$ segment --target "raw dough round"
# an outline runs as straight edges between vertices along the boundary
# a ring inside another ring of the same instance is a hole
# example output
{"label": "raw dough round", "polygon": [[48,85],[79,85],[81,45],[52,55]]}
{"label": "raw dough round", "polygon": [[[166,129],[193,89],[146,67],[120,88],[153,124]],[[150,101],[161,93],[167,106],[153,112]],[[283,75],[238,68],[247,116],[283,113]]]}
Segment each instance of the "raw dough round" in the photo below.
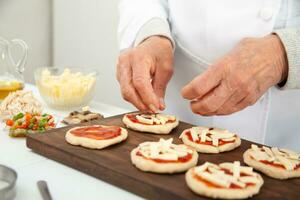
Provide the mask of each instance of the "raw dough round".
{"label": "raw dough round", "polygon": [[[102,149],[109,146],[119,143],[123,141],[127,138],[128,135],[127,130],[121,127],[121,134],[115,137],[110,139],[106,139],[100,140],[84,137],[76,136],[75,135],[71,133],[71,131],[76,129],[85,127],[89,127],[90,126],[82,126],[80,127],[76,127],[71,129],[66,133],[65,138],[67,142],[73,145],[77,145],[92,149]],[[94,125],[90,127],[98,127],[99,125]],[[108,126],[107,126],[101,125],[101,127],[110,127]]]}

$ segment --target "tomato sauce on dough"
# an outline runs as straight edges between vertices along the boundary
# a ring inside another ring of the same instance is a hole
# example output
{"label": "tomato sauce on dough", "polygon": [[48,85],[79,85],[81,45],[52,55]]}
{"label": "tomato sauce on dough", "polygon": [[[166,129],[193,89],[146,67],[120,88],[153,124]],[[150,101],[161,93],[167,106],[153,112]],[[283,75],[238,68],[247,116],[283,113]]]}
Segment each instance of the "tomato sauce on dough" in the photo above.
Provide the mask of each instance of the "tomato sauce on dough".
{"label": "tomato sauce on dough", "polygon": [[[137,114],[128,114],[127,116],[129,120],[135,123],[137,123],[145,125],[158,125],[154,122],[153,124],[149,124],[143,123],[139,121],[138,120],[136,117]],[[172,123],[176,121],[177,120],[170,120],[170,119],[165,123]]]}
{"label": "tomato sauce on dough", "polygon": [[[266,160],[260,160],[260,162],[264,163],[264,164],[273,166],[274,167],[285,169],[284,165],[276,163],[271,162]],[[299,169],[300,167],[300,163],[296,165],[294,169],[295,170]]]}
{"label": "tomato sauce on dough", "polygon": [[105,140],[114,138],[120,135],[121,135],[121,129],[120,127],[112,126],[106,126],[108,127],[102,126],[87,126],[85,127],[81,127],[70,131],[71,134],[78,137],[84,137],[97,140]]}
{"label": "tomato sauce on dough", "polygon": [[146,159],[154,161],[158,163],[176,163],[180,162],[183,163],[189,161],[191,158],[192,160],[192,154],[188,153],[187,155],[183,157],[179,157],[178,160],[174,161],[176,160],[167,160],[159,159],[147,158],[143,156],[141,152],[138,151],[136,154],[137,156],[141,156]]}
{"label": "tomato sauce on dough", "polygon": [[[213,183],[202,178],[196,174],[194,174],[194,178],[199,181],[203,182],[207,187],[220,188],[224,188],[224,187],[217,185]],[[228,189],[243,189],[243,188],[233,183],[232,182]],[[233,175],[232,174],[229,170],[225,169],[221,169],[225,172],[225,174]],[[252,186],[256,185],[253,183],[246,183],[246,187]],[[240,175],[241,177],[244,176],[248,176],[247,174],[241,173]]]}
{"label": "tomato sauce on dough", "polygon": [[[198,144],[208,145],[212,145],[212,141],[209,141],[201,142],[201,140],[193,141],[191,134],[191,132],[189,131],[185,133],[190,141],[195,142]],[[218,146],[220,146],[230,143],[234,143],[235,141],[236,140],[230,141],[223,141],[221,138],[218,143]],[[209,136],[209,133],[208,134]]]}

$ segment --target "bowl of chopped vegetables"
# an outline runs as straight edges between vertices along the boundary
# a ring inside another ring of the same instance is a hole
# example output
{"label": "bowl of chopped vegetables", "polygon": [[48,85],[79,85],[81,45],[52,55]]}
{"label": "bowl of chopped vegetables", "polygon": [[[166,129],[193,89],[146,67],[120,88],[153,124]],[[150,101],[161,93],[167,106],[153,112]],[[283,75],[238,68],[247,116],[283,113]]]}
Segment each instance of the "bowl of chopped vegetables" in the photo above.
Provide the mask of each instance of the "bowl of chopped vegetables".
{"label": "bowl of chopped vegetables", "polygon": [[53,116],[49,114],[41,114],[35,113],[37,114],[23,113],[17,113],[19,114],[15,115],[10,119],[6,120],[6,124],[9,128],[9,135],[12,137],[26,137],[27,134],[34,133],[41,133],[48,130],[55,128],[56,124],[55,124]]}

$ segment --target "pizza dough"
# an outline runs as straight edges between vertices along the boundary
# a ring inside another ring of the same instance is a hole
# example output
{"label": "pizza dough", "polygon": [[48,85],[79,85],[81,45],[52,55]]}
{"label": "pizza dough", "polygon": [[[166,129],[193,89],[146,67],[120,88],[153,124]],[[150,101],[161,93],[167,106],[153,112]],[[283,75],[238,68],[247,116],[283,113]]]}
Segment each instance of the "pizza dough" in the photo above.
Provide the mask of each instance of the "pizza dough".
{"label": "pizza dough", "polygon": [[256,145],[252,145],[251,148],[246,151],[243,156],[245,163],[257,170],[271,177],[278,179],[286,179],[291,178],[300,177],[300,155],[290,150],[284,149],[280,149],[276,147],[268,148],[270,147],[262,146],[261,148]]}
{"label": "pizza dough", "polygon": [[222,163],[217,165],[207,162],[200,166],[194,167],[188,170],[185,177],[187,185],[191,190],[197,194],[204,196],[213,198],[230,199],[243,199],[251,197],[259,192],[260,189],[263,184],[263,180],[261,176],[257,173],[253,172],[253,168],[249,167],[241,166],[239,161],[235,161],[234,163]]}
{"label": "pizza dough", "polygon": [[183,172],[196,165],[198,160],[198,155],[196,151],[189,147],[183,144],[178,145],[176,144],[172,144],[173,138],[167,140],[161,139],[157,142],[146,142],[142,143],[136,148],[131,151],[131,160],[133,164],[139,169],[143,171],[149,172],[160,173],[166,173],[170,174],[174,173]]}
{"label": "pizza dough", "polygon": [[124,115],[123,119],[123,123],[129,128],[138,131],[142,132],[146,132],[158,134],[169,134],[172,130],[173,129],[178,126],[179,122],[179,120],[174,116],[162,114],[148,114],[134,113],[130,113],[132,114],[128,114]]}
{"label": "pizza dough", "polygon": [[179,138],[182,139],[183,143],[194,148],[199,152],[204,153],[218,153],[232,150],[236,148],[241,145],[241,140],[239,136],[226,130],[219,129],[215,128],[202,127],[198,126],[200,127],[193,127],[189,129],[184,130],[180,136]]}
{"label": "pizza dough", "polygon": [[86,126],[76,127],[71,129],[66,133],[65,138],[67,142],[73,145],[77,145],[93,149],[102,149],[111,145],[122,142],[126,139],[128,134],[126,129],[119,127],[115,126],[93,125],[91,126]]}

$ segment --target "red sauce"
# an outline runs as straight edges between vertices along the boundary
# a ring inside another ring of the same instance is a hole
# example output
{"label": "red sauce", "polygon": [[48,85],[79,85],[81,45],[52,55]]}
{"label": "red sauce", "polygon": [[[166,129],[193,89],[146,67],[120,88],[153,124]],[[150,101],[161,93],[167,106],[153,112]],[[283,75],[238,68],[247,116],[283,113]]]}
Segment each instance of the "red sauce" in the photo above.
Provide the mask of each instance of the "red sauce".
{"label": "red sauce", "polygon": [[[260,160],[260,162],[264,163],[264,164],[273,166],[274,167],[285,169],[284,165],[276,163],[271,162],[266,160]],[[300,169],[300,163],[296,165],[294,169],[295,170]],[[254,159],[253,157],[252,159]]]}
{"label": "red sauce", "polygon": [[[133,121],[132,122],[141,124],[146,125],[158,125],[154,122],[153,124],[149,124],[143,123],[137,120],[136,115],[139,115],[137,114],[128,114],[127,116],[129,120]],[[165,123],[171,123],[177,121],[175,120],[170,120],[170,119]]]}
{"label": "red sauce", "polygon": [[[234,174],[230,171],[230,170],[222,168],[221,170],[225,172],[225,174],[232,175]],[[246,176],[250,176],[248,174],[241,172],[240,175],[241,177]]]}
{"label": "red sauce", "polygon": [[192,158],[192,154],[187,154],[187,155],[183,157],[179,157],[178,160],[174,161],[175,160],[169,160],[157,159],[147,158],[142,155],[141,152],[138,151],[136,154],[137,156],[141,156],[146,159],[151,160],[158,163],[176,163],[180,162],[183,163],[188,161]]}
{"label": "red sauce", "polygon": [[[201,142],[201,140],[193,141],[191,134],[190,130],[189,132],[188,130],[185,134],[187,135],[189,140],[197,143],[198,144],[209,145],[213,145],[212,142],[213,141],[209,141]],[[235,142],[235,140],[231,141],[224,141],[221,139],[219,139],[218,144],[218,146],[222,146],[222,145]],[[208,136],[210,136],[209,132],[207,135]]]}
{"label": "red sauce", "polygon": [[121,135],[121,129],[120,127],[112,126],[105,127],[101,126],[89,126],[85,127],[82,127],[71,131],[70,133],[78,137],[84,137],[97,140],[104,140],[113,138],[118,136]]}
{"label": "red sauce", "polygon": [[260,160],[260,162],[264,163],[264,164],[273,166],[274,167],[285,169],[284,165],[275,163],[265,160]]}
{"label": "red sauce", "polygon": [[[195,174],[194,173],[194,178],[198,180],[199,181],[203,182],[206,186],[210,187],[219,188],[226,188],[221,186],[220,186],[206,180]],[[230,189],[243,189],[243,188],[233,183],[232,182],[229,188]],[[221,169],[227,174],[233,175],[232,174],[229,170],[225,169]],[[246,187],[252,186],[256,185],[253,183],[246,183]],[[240,176],[248,176],[247,174],[241,173]]]}

